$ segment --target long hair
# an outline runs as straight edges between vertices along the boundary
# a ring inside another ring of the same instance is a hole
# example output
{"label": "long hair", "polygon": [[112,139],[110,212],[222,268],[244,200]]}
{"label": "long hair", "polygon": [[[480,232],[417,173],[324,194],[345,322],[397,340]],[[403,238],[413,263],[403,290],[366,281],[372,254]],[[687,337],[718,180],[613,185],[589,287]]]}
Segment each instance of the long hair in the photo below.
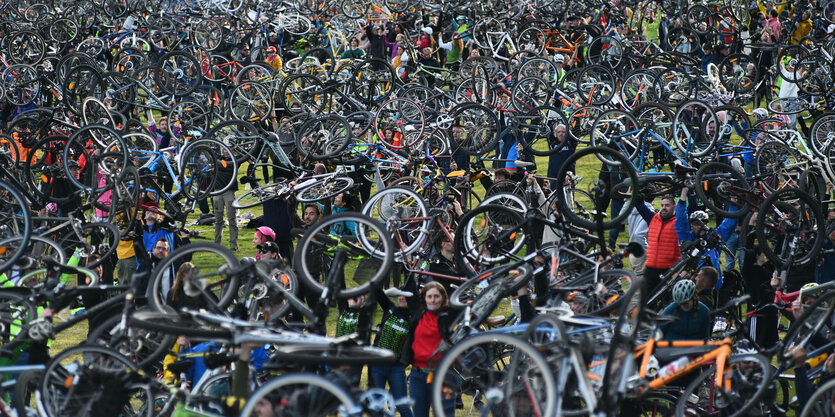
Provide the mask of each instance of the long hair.
{"label": "long hair", "polygon": [[194,268],[194,264],[190,262],[186,262],[180,266],[177,272],[175,282],[172,288],[171,293],[171,298],[173,302],[179,299],[184,287],[186,280]]}

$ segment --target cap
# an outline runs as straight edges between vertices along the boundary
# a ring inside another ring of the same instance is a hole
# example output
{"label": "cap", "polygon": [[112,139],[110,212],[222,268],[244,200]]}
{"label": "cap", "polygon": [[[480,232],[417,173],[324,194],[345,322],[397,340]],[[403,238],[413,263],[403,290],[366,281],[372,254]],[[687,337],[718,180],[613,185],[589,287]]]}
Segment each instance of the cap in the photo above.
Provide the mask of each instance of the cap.
{"label": "cap", "polygon": [[276,52],[276,47],[272,46],[271,46],[267,48],[267,51],[270,52]]}
{"label": "cap", "polygon": [[425,27],[420,30],[428,35],[432,35],[433,33],[433,29],[430,27]]}
{"label": "cap", "polygon": [[159,204],[153,201],[149,201],[140,205],[140,209],[147,211],[150,211],[156,213],[160,213]]}

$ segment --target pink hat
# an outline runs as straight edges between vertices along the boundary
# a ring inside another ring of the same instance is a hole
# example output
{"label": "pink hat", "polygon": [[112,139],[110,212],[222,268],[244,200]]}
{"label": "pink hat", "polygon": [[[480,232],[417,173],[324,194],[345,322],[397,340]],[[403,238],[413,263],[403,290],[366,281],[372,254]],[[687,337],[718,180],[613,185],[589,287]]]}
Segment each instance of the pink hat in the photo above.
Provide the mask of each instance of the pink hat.
{"label": "pink hat", "polygon": [[257,232],[260,232],[262,236],[269,236],[274,242],[276,239],[276,235],[272,228],[271,228],[267,226],[262,226],[257,229]]}

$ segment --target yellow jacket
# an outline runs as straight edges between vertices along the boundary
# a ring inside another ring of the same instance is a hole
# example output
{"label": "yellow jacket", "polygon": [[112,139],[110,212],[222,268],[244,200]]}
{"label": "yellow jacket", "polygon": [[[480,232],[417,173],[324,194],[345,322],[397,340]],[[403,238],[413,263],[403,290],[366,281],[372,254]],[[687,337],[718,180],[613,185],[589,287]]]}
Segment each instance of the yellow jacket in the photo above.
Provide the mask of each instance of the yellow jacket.
{"label": "yellow jacket", "polygon": [[792,44],[798,44],[803,37],[807,36],[811,33],[812,29],[812,22],[809,18],[808,20],[798,22],[797,28],[793,34],[791,40]]}

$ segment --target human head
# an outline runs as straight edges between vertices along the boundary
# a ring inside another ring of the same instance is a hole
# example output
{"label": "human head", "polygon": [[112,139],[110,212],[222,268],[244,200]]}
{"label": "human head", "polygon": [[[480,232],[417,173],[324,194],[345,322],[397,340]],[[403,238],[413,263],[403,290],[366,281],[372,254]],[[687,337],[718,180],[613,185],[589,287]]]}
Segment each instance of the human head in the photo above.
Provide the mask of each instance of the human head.
{"label": "human head", "polygon": [[321,219],[321,207],[315,203],[311,203],[304,206],[303,221],[306,227],[310,227],[311,226]]}
{"label": "human head", "polygon": [[270,56],[275,56],[277,53],[277,51],[275,47],[273,46],[271,46],[267,48],[267,55]]}
{"label": "human head", "polygon": [[170,252],[170,245],[168,241],[164,238],[159,238],[155,243],[153,247],[152,252],[153,256],[158,259],[162,259],[168,256]]}
{"label": "human head", "polygon": [[699,237],[706,233],[706,227],[709,217],[707,213],[701,210],[697,210],[690,214],[689,219],[691,230],[694,236]]}
{"label": "human head", "polygon": [[565,140],[567,131],[566,126],[563,124],[558,124],[555,128],[555,137],[557,138],[558,142],[562,142]]}
{"label": "human head", "polygon": [[663,217],[668,218],[673,216],[675,212],[675,202],[673,196],[666,196],[661,199],[661,208],[659,213]]}
{"label": "human head", "polygon": [[357,49],[359,46],[360,42],[359,38],[355,37],[353,37],[350,42],[351,48],[353,49]]}
{"label": "human head", "polygon": [[452,132],[453,138],[457,140],[461,138],[463,134],[464,130],[460,123],[457,123],[452,126]]}
{"label": "human head", "polygon": [[433,29],[430,27],[425,27],[421,29],[421,30],[425,36],[431,36],[433,33]]}
{"label": "human head", "polygon": [[172,287],[171,299],[178,300],[185,285],[188,279],[194,270],[194,264],[190,262],[186,262],[181,265],[177,271],[175,281]]}
{"label": "human head", "polygon": [[256,230],[254,240],[254,245],[259,245],[264,243],[268,241],[275,241],[276,235],[272,228],[265,226],[261,226]]}
{"label": "human head", "polygon": [[694,282],[687,279],[678,281],[674,286],[672,293],[673,301],[688,310],[692,305],[692,301],[696,291],[696,286]]}
{"label": "human head", "polygon": [[424,58],[430,58],[431,56],[432,49],[430,47],[426,47],[422,49],[422,54]]}
{"label": "human head", "polygon": [[273,260],[278,258],[279,252],[279,247],[275,242],[271,241],[266,242],[257,246],[261,255],[261,260]]}
{"label": "human head", "polygon": [[157,126],[159,130],[160,131],[164,133],[168,131],[168,121],[167,117],[161,117],[158,122]]}
{"label": "human head", "polygon": [[337,195],[334,199],[334,206],[342,208],[350,208],[353,202],[353,197],[350,193],[346,191]]}
{"label": "human head", "polygon": [[435,311],[446,309],[449,304],[447,292],[441,284],[435,281],[433,281],[426,284],[420,291],[420,297],[421,301],[426,308]]}
{"label": "human head", "polygon": [[715,287],[719,276],[718,272],[715,268],[707,266],[701,269],[697,275],[696,280],[696,286],[699,291],[707,289],[711,289]]}
{"label": "human head", "polygon": [[495,171],[495,177],[496,181],[501,180],[507,180],[511,179],[512,175],[511,174],[508,170],[504,168],[501,168]]}

